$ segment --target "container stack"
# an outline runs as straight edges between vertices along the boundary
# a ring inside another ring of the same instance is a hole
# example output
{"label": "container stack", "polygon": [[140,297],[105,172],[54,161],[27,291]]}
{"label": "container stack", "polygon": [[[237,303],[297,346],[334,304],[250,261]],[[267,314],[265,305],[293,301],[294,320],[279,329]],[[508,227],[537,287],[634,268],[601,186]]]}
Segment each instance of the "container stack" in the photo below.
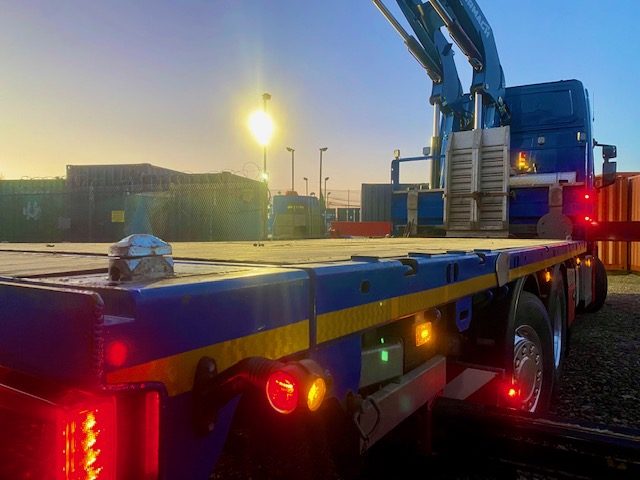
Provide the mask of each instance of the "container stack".
{"label": "container stack", "polygon": [[27,180],[0,180],[0,241],[15,242],[113,242],[133,233],[149,233],[169,241],[257,240],[264,238],[268,196],[265,184],[225,172],[213,174],[190,174],[146,164],[134,165],[113,165],[67,166],[67,179]]}

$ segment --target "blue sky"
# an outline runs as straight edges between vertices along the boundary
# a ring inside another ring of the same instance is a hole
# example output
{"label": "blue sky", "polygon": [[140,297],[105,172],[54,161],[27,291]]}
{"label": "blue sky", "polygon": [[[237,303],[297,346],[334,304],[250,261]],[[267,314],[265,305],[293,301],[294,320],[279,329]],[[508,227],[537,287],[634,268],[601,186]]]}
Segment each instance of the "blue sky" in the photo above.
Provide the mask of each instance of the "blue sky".
{"label": "blue sky", "polygon": [[[66,164],[113,163],[150,163],[191,172],[228,170],[256,178],[263,154],[245,126],[248,113],[261,106],[261,94],[267,90],[273,97],[269,105],[278,127],[268,154],[268,168],[274,188],[286,188],[290,182],[290,156],[284,147],[296,147],[296,188],[303,190],[302,176],[311,178],[310,190],[317,190],[319,147],[327,146],[323,174],[331,177],[328,188],[358,188],[361,183],[388,182],[391,152],[399,147],[404,155],[418,155],[431,133],[430,81],[374,6],[366,0],[307,2],[288,0],[150,1],[0,1],[0,171],[6,178],[62,176]],[[479,2],[493,29],[508,86],[575,78],[583,81],[595,99],[595,138],[618,145],[620,171],[640,171],[640,140],[637,132],[636,111],[640,105],[640,46],[638,2],[484,0]],[[456,55],[463,86],[468,90],[471,74],[463,54]],[[395,1],[385,1],[397,13]]]}

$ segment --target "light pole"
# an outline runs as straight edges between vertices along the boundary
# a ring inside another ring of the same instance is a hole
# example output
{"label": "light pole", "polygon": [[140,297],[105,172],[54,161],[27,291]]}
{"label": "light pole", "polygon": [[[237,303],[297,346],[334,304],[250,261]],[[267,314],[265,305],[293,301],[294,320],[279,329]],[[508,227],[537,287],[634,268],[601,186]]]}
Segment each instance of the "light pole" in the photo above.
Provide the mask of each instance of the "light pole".
{"label": "light pole", "polygon": [[[268,178],[267,169],[267,147],[268,139],[263,146],[263,173],[265,184]],[[265,92],[262,96],[263,100],[263,111],[265,116],[267,116],[267,101],[271,99],[271,95]]]}
{"label": "light pole", "polygon": [[319,149],[320,151],[320,163],[319,168],[320,166],[319,179],[319,201],[321,204],[323,200],[322,187],[322,162],[323,152],[326,152],[328,148],[327,147],[323,147]]}
{"label": "light pole", "polygon": [[308,179],[307,177],[303,177],[303,178],[305,182],[305,195],[307,196],[309,195],[308,188]]}
{"label": "light pole", "polygon": [[324,180],[324,188],[325,200],[328,196],[327,189],[327,181],[331,178],[329,177],[325,177]]}
{"label": "light pole", "polygon": [[292,147],[286,147],[287,151],[291,152],[291,178],[292,182],[291,189],[292,192],[295,191],[294,182],[294,157],[295,149]]}

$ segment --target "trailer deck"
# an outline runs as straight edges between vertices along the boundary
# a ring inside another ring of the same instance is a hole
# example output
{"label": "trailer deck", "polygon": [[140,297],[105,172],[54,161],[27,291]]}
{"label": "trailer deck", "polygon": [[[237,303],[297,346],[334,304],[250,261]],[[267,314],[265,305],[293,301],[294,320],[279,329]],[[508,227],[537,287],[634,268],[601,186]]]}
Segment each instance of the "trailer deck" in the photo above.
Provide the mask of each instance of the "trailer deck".
{"label": "trailer deck", "polygon": [[[387,238],[383,239],[333,239],[254,242],[172,242],[173,256],[176,260],[188,260],[287,266],[295,266],[346,261],[360,257],[394,258],[408,256],[414,253],[422,256],[452,253],[463,254],[477,252],[521,251],[547,247],[578,246],[582,242],[574,242],[533,239],[447,238]],[[1,243],[0,248],[0,275],[17,277],[46,276],[69,272],[69,260],[73,258],[73,271],[96,270],[106,270],[106,264],[102,256],[106,256],[110,243],[65,243],[51,244],[29,243]]]}

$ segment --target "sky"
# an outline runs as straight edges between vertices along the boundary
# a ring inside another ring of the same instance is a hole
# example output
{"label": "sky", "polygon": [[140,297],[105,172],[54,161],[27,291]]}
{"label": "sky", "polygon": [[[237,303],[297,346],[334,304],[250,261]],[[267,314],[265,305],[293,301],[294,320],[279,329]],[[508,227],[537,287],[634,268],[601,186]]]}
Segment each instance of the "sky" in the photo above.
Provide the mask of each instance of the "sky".
{"label": "sky", "polygon": [[[387,183],[393,150],[399,148],[404,156],[419,155],[431,134],[432,108],[427,102],[432,83],[387,22],[369,0],[324,0],[316,3],[297,0],[158,0],[62,1],[0,0],[0,174],[5,178],[64,176],[66,164],[149,163],[188,172],[231,172],[257,179],[262,165],[262,149],[247,130],[248,114],[261,107],[263,91],[272,94],[268,107],[277,127],[267,153],[271,187],[287,189],[291,182],[291,157],[285,147],[295,147],[295,188],[304,191],[303,176],[310,179],[309,191],[316,191],[319,178],[319,147],[329,148],[323,157],[323,176],[329,176],[328,189],[358,189],[361,183]],[[582,80],[594,99],[596,140],[618,145],[618,171],[640,171],[640,138],[637,121],[640,104],[640,15],[637,1],[625,0],[608,3],[592,0],[482,0],[478,1],[492,27],[508,86],[576,78]],[[468,91],[472,71],[460,51],[455,56],[464,89]],[[400,16],[394,0],[385,0],[388,7]]]}

